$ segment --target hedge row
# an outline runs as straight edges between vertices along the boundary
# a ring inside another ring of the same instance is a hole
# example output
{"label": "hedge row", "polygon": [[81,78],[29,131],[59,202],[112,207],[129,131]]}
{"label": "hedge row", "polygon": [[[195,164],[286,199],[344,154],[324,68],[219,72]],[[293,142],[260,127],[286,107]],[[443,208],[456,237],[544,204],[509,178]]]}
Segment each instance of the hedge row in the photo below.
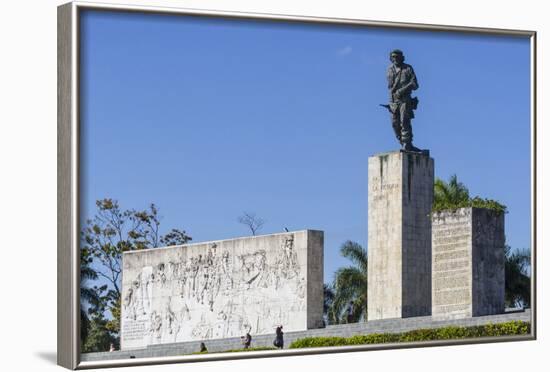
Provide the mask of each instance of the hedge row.
{"label": "hedge row", "polygon": [[303,348],[333,346],[342,346],[389,343],[437,340],[447,340],[480,337],[505,336],[510,335],[525,335],[530,334],[530,322],[512,321],[510,322],[477,326],[465,327],[451,326],[433,329],[421,329],[400,333],[386,333],[378,334],[358,335],[350,337],[309,337],[296,340],[290,344],[289,348]]}

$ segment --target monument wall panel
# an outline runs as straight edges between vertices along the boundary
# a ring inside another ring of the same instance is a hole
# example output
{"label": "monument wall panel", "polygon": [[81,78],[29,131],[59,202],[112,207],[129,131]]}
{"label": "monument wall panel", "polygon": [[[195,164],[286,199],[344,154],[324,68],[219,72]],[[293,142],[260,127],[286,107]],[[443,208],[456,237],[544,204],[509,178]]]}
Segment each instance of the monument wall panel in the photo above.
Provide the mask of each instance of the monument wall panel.
{"label": "monument wall panel", "polygon": [[432,259],[433,275],[432,284],[432,316],[450,319],[468,317],[472,317],[472,263],[471,259],[472,251],[472,221],[470,208],[464,208],[453,212],[438,212],[433,214],[432,221],[432,246],[433,250]]}
{"label": "monument wall panel", "polygon": [[437,319],[451,319],[502,313],[504,309],[504,215],[490,210],[475,208],[462,208],[455,211],[443,211],[432,214],[432,245],[433,249],[432,262],[432,316]]}
{"label": "monument wall panel", "polygon": [[306,230],[295,232],[208,242],[124,253],[123,261],[121,336],[121,349],[144,347],[148,345],[243,336],[248,330],[251,334],[273,334],[277,325],[282,324],[284,331],[298,331],[322,326],[323,284],[323,232]]}
{"label": "monument wall panel", "polygon": [[472,208],[472,230],[473,260],[474,264],[472,273],[473,279],[472,297],[473,303],[473,316],[477,316],[499,314],[504,311],[505,289],[505,255],[504,251],[505,243],[504,213],[499,214],[491,210],[486,209]]}

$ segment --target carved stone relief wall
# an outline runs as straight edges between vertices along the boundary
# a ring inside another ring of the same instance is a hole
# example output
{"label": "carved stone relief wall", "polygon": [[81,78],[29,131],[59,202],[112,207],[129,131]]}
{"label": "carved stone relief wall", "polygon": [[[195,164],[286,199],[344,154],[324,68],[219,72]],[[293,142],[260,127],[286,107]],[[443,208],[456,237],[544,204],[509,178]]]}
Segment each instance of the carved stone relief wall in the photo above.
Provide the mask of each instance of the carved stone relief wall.
{"label": "carved stone relief wall", "polygon": [[[242,336],[248,332],[255,334],[274,333],[276,325],[283,324],[285,331],[308,329],[308,303],[322,306],[322,258],[317,268],[308,268],[308,249],[310,257],[316,254],[322,256],[322,231],[300,231],[286,233],[202,243],[124,253],[123,258],[122,309],[121,326],[121,345],[123,349],[142,347],[146,345]],[[307,301],[307,294],[318,297],[320,301]],[[318,309],[310,308],[311,314],[322,314]],[[312,283],[308,292],[308,279],[321,283]],[[310,315],[309,324],[320,324],[320,319],[312,323]],[[321,239],[310,239],[312,235],[320,235]],[[316,267],[320,260],[315,260]]]}

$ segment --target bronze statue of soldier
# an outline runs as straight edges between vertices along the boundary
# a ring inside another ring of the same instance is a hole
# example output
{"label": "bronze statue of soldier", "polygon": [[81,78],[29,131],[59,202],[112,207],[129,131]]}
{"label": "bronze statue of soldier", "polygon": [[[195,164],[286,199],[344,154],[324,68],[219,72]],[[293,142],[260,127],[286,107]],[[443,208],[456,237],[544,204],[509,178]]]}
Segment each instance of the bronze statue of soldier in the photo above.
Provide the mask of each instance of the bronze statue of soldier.
{"label": "bronze statue of soldier", "polygon": [[414,118],[414,111],[417,106],[419,100],[415,97],[411,97],[411,92],[419,87],[416,76],[412,67],[404,62],[405,58],[402,51],[395,49],[390,54],[390,59],[392,63],[387,70],[387,75],[388,87],[390,95],[390,101],[388,105],[382,105],[390,111],[393,130],[404,151],[420,152],[421,150],[413,146],[412,142],[413,136],[411,123],[411,119]]}

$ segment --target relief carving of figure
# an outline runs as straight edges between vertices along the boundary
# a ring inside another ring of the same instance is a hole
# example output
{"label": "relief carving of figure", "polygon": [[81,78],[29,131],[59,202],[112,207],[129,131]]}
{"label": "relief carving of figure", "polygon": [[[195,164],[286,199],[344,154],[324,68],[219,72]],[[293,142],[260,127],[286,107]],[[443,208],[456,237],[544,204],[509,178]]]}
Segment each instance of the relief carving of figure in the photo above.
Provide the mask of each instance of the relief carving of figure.
{"label": "relief carving of figure", "polygon": [[142,314],[145,315],[150,313],[151,308],[152,304],[153,290],[153,280],[154,282],[153,268],[149,266],[143,268],[141,274],[141,282],[140,286],[141,290],[142,308]]}
{"label": "relief carving of figure", "polygon": [[222,257],[222,263],[221,267],[222,271],[222,278],[220,279],[223,288],[226,292],[233,288],[233,276],[231,264],[228,251],[224,251]]}
{"label": "relief carving of figure", "polygon": [[168,333],[171,335],[178,332],[179,331],[179,327],[176,323],[177,319],[175,313],[171,310],[170,303],[171,299],[169,298],[167,303],[165,309],[164,315],[166,322],[165,322]]}
{"label": "relief carving of figure", "polygon": [[283,244],[283,252],[281,265],[282,275],[287,279],[293,278],[298,275],[299,267],[297,258],[297,254],[294,248],[294,235],[290,235],[285,238]]}
{"label": "relief carving of figure", "polygon": [[162,337],[162,318],[160,314],[159,314],[155,311],[153,311],[151,315],[151,322],[150,331],[152,339],[152,343],[155,343],[160,341]]}
{"label": "relief carving of figure", "polygon": [[165,264],[164,263],[160,263],[157,267],[156,279],[164,286],[164,285],[166,282]]}

